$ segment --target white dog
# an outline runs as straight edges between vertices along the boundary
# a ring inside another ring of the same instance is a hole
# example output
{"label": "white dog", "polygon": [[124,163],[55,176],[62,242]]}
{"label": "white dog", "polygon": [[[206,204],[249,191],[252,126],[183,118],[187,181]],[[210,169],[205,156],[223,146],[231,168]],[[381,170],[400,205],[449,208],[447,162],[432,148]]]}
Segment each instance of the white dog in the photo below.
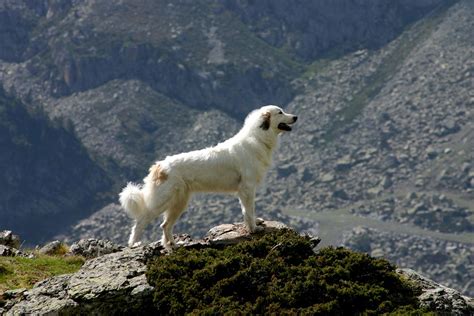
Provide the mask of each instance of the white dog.
{"label": "white dog", "polygon": [[243,127],[235,136],[213,147],[166,157],[165,160],[156,162],[149,170],[149,174],[144,180],[143,187],[130,182],[120,194],[120,204],[135,221],[129,240],[129,246],[133,245],[139,241],[147,225],[164,212],[164,220],[161,226],[163,230],[162,245],[169,250],[175,246],[172,230],[175,223],[185,209],[190,197],[193,192],[222,192],[237,193],[242,209],[246,226],[251,234],[257,230],[254,201],[256,189],[261,182],[267,170],[270,166],[273,151],[276,147],[279,135],[284,131],[291,131],[290,125],[297,121],[297,116],[285,113],[281,108],[273,105],[268,105],[252,112],[247,117]]}

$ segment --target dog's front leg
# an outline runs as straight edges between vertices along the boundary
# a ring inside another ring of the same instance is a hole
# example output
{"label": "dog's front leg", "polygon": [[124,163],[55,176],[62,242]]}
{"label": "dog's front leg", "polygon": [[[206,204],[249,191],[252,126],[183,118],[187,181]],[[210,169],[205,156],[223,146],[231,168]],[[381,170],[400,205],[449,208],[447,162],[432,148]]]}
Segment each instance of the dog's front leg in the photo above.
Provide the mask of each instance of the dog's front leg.
{"label": "dog's front leg", "polygon": [[264,228],[256,226],[255,203],[255,193],[256,189],[253,185],[253,187],[243,187],[239,190],[238,194],[244,218],[245,223],[249,232],[254,233],[263,229]]}

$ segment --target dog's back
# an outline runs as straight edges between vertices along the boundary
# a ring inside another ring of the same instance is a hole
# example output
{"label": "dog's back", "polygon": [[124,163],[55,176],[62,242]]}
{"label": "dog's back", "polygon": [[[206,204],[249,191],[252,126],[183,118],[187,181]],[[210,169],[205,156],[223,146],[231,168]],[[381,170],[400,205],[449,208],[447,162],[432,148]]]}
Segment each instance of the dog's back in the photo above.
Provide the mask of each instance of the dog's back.
{"label": "dog's back", "polygon": [[234,192],[238,190],[238,186],[241,179],[239,161],[235,156],[233,156],[229,149],[221,146],[209,148],[201,150],[189,152],[167,157],[162,163],[170,178],[178,178],[186,184],[191,192]]}
{"label": "dog's back", "polygon": [[290,125],[296,122],[296,116],[285,113],[281,108],[274,106],[265,106],[249,114],[242,129],[233,137],[213,147],[167,157],[152,166],[148,175],[144,180],[143,188],[130,183],[120,194],[120,202],[124,208],[136,221],[129,239],[129,246],[140,240],[144,230],[150,221],[164,213],[162,244],[169,249],[175,244],[172,232],[173,225],[185,209],[190,197],[193,192],[236,192],[240,200],[246,226],[251,233],[257,231],[255,212],[255,192],[270,165],[273,151],[277,144],[278,135],[284,131],[291,131]]}

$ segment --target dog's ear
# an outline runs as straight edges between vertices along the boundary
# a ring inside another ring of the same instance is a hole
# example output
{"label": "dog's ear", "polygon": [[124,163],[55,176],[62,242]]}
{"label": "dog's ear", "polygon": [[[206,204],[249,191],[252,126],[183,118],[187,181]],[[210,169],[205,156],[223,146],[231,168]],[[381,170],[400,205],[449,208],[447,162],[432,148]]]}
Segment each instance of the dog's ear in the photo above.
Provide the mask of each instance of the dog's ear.
{"label": "dog's ear", "polygon": [[270,126],[270,122],[271,114],[270,112],[265,112],[261,114],[262,118],[262,122],[260,126],[258,126],[264,130],[268,130]]}

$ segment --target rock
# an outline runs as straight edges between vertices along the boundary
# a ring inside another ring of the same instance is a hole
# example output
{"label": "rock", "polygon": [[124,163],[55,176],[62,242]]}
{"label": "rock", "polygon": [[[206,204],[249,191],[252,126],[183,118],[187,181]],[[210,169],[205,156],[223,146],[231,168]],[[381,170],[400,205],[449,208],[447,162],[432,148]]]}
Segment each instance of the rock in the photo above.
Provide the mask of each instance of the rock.
{"label": "rock", "polygon": [[294,173],[298,171],[297,170],[296,167],[292,164],[286,164],[288,165],[283,165],[278,167],[277,170],[278,178],[285,178]]}
{"label": "rock", "polygon": [[437,126],[434,134],[440,137],[444,137],[445,136],[453,133],[457,133],[460,129],[460,128],[459,124],[455,121],[451,119],[449,119]]}
{"label": "rock", "polygon": [[378,248],[371,250],[371,256],[376,258],[380,258],[384,257],[385,253],[384,253],[383,249]]}
{"label": "rock", "polygon": [[11,231],[7,230],[3,230],[5,231],[0,232],[0,245],[4,245],[12,248],[19,249],[21,244],[20,238],[18,235],[14,235]]}
{"label": "rock", "polygon": [[309,240],[310,242],[312,247],[314,248],[318,246],[321,241],[321,238],[320,238],[316,236],[309,236],[310,239]]}
{"label": "rock", "polygon": [[417,198],[419,196],[415,193],[417,192],[410,192],[406,195],[406,199],[411,200],[413,200]]}
{"label": "rock", "polygon": [[384,111],[379,114],[379,118],[381,122],[385,122],[389,120],[390,120],[390,117],[389,113],[388,113]]}
{"label": "rock", "polygon": [[336,198],[344,200],[348,200],[349,198],[348,194],[342,189],[337,190],[333,191],[332,195],[335,199]]}
{"label": "rock", "polygon": [[468,174],[471,169],[471,164],[467,162],[466,162],[462,164],[461,169],[463,174]]}
{"label": "rock", "polygon": [[[236,223],[232,224],[223,224],[215,227],[209,230],[207,234],[205,235],[204,240],[208,242],[213,245],[229,245],[236,244],[244,240],[250,240],[254,235],[248,233],[244,223]],[[262,231],[256,234],[258,235],[280,229],[291,229],[284,224],[280,222],[274,221],[264,221],[259,223],[258,222],[258,227],[262,228]]]}
{"label": "rock", "polygon": [[349,169],[353,166],[353,162],[350,155],[347,155],[337,160],[335,164],[335,170],[338,171],[344,171]]}
{"label": "rock", "polygon": [[[96,255],[98,251],[117,251],[88,260],[80,270],[73,274],[57,276],[37,283],[32,289],[21,293],[21,298],[13,303],[8,303],[2,307],[5,315],[32,314],[92,314],[96,315],[111,314],[145,314],[152,313],[153,287],[148,284],[146,277],[146,264],[150,259],[164,254],[164,249],[158,241],[148,245],[131,248],[126,248],[114,245],[108,241],[89,239],[80,241],[70,247],[74,254],[89,255]],[[189,235],[181,235],[176,238],[177,244],[186,247],[210,247],[237,244],[240,240],[250,239],[253,235],[248,234],[243,223],[221,225],[211,229],[203,240],[193,241]],[[279,229],[290,229],[281,222],[261,220],[259,224],[263,231],[257,235]],[[313,236],[310,240],[315,247],[320,239]]]}
{"label": "rock", "polygon": [[123,246],[117,245],[112,242],[108,240],[100,240],[91,238],[89,239],[82,239],[76,243],[71,246],[68,253],[70,255],[77,255],[82,256],[86,258],[93,258],[112,253],[120,251],[125,248]]}
{"label": "rock", "polygon": [[424,178],[420,178],[422,177],[418,178],[415,181],[415,186],[418,187],[423,187],[425,183]]}
{"label": "rock", "polygon": [[429,159],[433,159],[437,157],[439,153],[436,149],[430,146],[425,150],[425,152],[426,154]]}
{"label": "rock", "polygon": [[4,256],[8,256],[11,257],[15,256],[19,254],[19,250],[18,250],[14,248],[3,245],[0,245],[0,257]]}
{"label": "rock", "polygon": [[330,182],[334,180],[335,178],[334,174],[330,173],[326,173],[321,176],[321,182]]}
{"label": "rock", "polygon": [[152,287],[147,283],[145,274],[146,266],[144,261],[145,247],[131,249],[127,248],[120,252],[106,255],[87,261],[83,267],[75,274],[58,276],[39,282],[30,290],[24,293],[24,299],[14,305],[5,315],[30,314],[109,314],[113,311],[120,311],[120,313],[141,313],[146,312],[145,306],[150,306],[152,297],[151,293]]}
{"label": "rock", "polygon": [[313,180],[314,177],[312,173],[309,168],[303,168],[302,172],[301,173],[300,179],[301,181],[306,182]]}
{"label": "rock", "polygon": [[65,247],[65,246],[61,241],[57,240],[56,240],[46,244],[46,245],[39,249],[39,253],[41,254],[50,255],[58,254],[58,251],[59,253],[61,247]]}
{"label": "rock", "polygon": [[383,191],[383,190],[380,186],[376,186],[376,187],[371,188],[367,190],[367,193],[370,198],[372,198],[376,197],[382,193]]}
{"label": "rock", "polygon": [[393,182],[390,176],[384,176],[384,177],[381,182],[381,186],[385,189],[386,189],[390,188],[393,184]]}
{"label": "rock", "polygon": [[16,289],[4,291],[0,296],[0,315],[4,315],[5,312],[13,306],[16,302],[20,301],[23,297],[23,293],[27,291],[27,289],[23,288],[19,288],[21,289]]}
{"label": "rock", "polygon": [[395,155],[391,154],[389,154],[384,158],[383,165],[385,169],[395,168],[399,166],[400,164],[400,163]]}
{"label": "rock", "polygon": [[422,291],[422,293],[419,297],[421,307],[424,307],[431,311],[442,314],[457,315],[472,315],[474,312],[474,299],[462,295],[457,291],[439,284],[419,274],[413,270],[404,268],[396,271],[414,283],[416,287]]}

